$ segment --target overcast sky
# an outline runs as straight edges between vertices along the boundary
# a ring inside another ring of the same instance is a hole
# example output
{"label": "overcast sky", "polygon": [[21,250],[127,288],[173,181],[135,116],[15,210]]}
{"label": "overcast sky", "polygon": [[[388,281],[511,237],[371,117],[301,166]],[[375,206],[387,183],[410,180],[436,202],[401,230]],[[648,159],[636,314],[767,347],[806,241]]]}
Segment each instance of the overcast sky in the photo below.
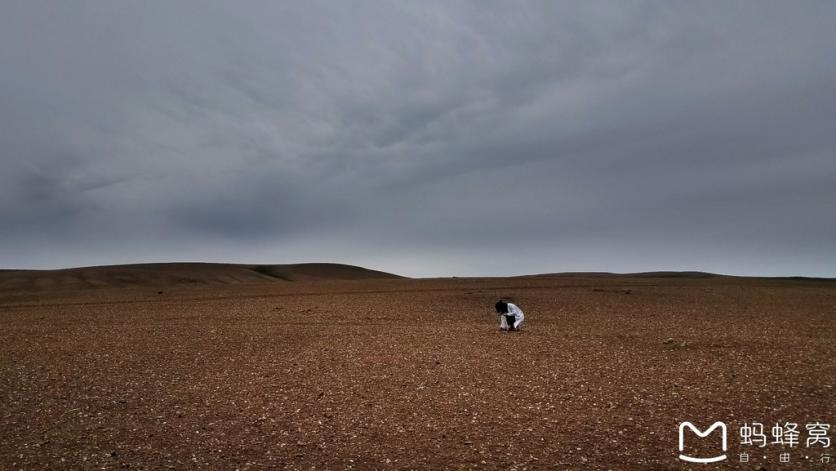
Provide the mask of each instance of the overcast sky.
{"label": "overcast sky", "polygon": [[0,32],[0,268],[42,268],[158,261],[218,261],[252,263],[343,262],[414,276],[506,275],[564,271],[702,270],[733,274],[836,276],[836,1],[708,2],[262,1],[1,1]]}

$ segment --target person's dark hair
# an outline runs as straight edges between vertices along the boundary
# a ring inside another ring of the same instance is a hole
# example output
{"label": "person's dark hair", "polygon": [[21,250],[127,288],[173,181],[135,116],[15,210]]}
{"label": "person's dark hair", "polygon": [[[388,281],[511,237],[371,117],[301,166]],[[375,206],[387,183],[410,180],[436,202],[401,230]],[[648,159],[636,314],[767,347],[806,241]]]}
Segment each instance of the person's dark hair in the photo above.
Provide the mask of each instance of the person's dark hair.
{"label": "person's dark hair", "polygon": [[501,300],[500,300],[495,304],[495,308],[497,312],[498,313],[503,314],[508,312],[508,307],[507,303],[506,303]]}

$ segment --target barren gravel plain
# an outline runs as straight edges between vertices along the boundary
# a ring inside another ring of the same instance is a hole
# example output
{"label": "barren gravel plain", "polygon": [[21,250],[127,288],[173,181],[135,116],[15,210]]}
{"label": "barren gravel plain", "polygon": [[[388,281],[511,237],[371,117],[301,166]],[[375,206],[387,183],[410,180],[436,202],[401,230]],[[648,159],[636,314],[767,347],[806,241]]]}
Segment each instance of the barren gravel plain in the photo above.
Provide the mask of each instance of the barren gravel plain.
{"label": "barren gravel plain", "polygon": [[[795,423],[834,422],[836,287],[835,282],[722,278],[545,278],[318,281],[142,288],[103,288],[2,293],[0,302],[0,469],[394,469],[567,469],[836,469],[836,454],[819,444],[806,448],[804,432],[797,447],[741,445],[738,430],[743,423]],[[718,465],[687,464],[677,459],[678,424],[686,419],[703,428],[718,420],[729,425],[728,459]],[[513,298],[527,314],[522,333],[501,333],[491,305],[501,296]],[[790,463],[779,463],[779,452],[790,452]],[[750,462],[740,463],[739,454],[752,451]],[[822,453],[833,455],[832,464],[820,463]]]}

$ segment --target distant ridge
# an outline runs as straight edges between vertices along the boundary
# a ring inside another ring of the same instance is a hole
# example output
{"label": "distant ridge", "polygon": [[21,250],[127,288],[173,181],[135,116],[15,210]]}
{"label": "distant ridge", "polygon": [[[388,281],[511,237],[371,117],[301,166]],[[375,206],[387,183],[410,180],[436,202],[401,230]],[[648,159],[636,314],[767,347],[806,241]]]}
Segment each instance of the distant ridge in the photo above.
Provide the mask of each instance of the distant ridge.
{"label": "distant ridge", "polygon": [[515,278],[575,278],[672,278],[695,279],[724,278],[750,278],[784,280],[807,281],[836,281],[836,278],[811,277],[799,276],[766,277],[746,276],[728,275],[697,271],[653,271],[651,272],[621,273],[603,272],[565,272],[549,273],[529,275],[522,275]]}
{"label": "distant ridge", "polygon": [[636,278],[706,278],[731,277],[728,275],[724,275],[698,271],[653,271],[651,272],[623,273],[601,272],[567,272],[549,273],[529,275],[523,275],[520,277],[583,277],[596,278],[613,277]]}
{"label": "distant ridge", "polygon": [[97,266],[50,270],[0,270],[0,291],[37,291],[57,289],[72,289],[106,287],[164,287],[182,285],[218,285],[252,283],[340,280],[385,279],[404,278],[397,275],[350,265],[323,263],[288,264],[282,265],[255,265],[212,263],[148,263],[123,265]]}

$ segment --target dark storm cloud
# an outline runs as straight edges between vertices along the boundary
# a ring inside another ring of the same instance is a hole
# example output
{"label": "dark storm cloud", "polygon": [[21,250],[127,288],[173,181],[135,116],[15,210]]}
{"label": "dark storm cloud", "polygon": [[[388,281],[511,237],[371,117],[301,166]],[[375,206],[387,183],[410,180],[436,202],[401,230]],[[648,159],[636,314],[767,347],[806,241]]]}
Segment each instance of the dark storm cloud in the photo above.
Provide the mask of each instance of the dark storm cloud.
{"label": "dark storm cloud", "polygon": [[285,262],[309,260],[355,263],[412,275],[501,274],[571,270],[699,269],[734,273],[836,275],[836,112],[835,7],[831,2],[710,4],[662,2],[477,2],[140,2],[81,1],[50,4],[7,2],[0,24],[0,165],[0,265],[27,267],[170,260]]}

